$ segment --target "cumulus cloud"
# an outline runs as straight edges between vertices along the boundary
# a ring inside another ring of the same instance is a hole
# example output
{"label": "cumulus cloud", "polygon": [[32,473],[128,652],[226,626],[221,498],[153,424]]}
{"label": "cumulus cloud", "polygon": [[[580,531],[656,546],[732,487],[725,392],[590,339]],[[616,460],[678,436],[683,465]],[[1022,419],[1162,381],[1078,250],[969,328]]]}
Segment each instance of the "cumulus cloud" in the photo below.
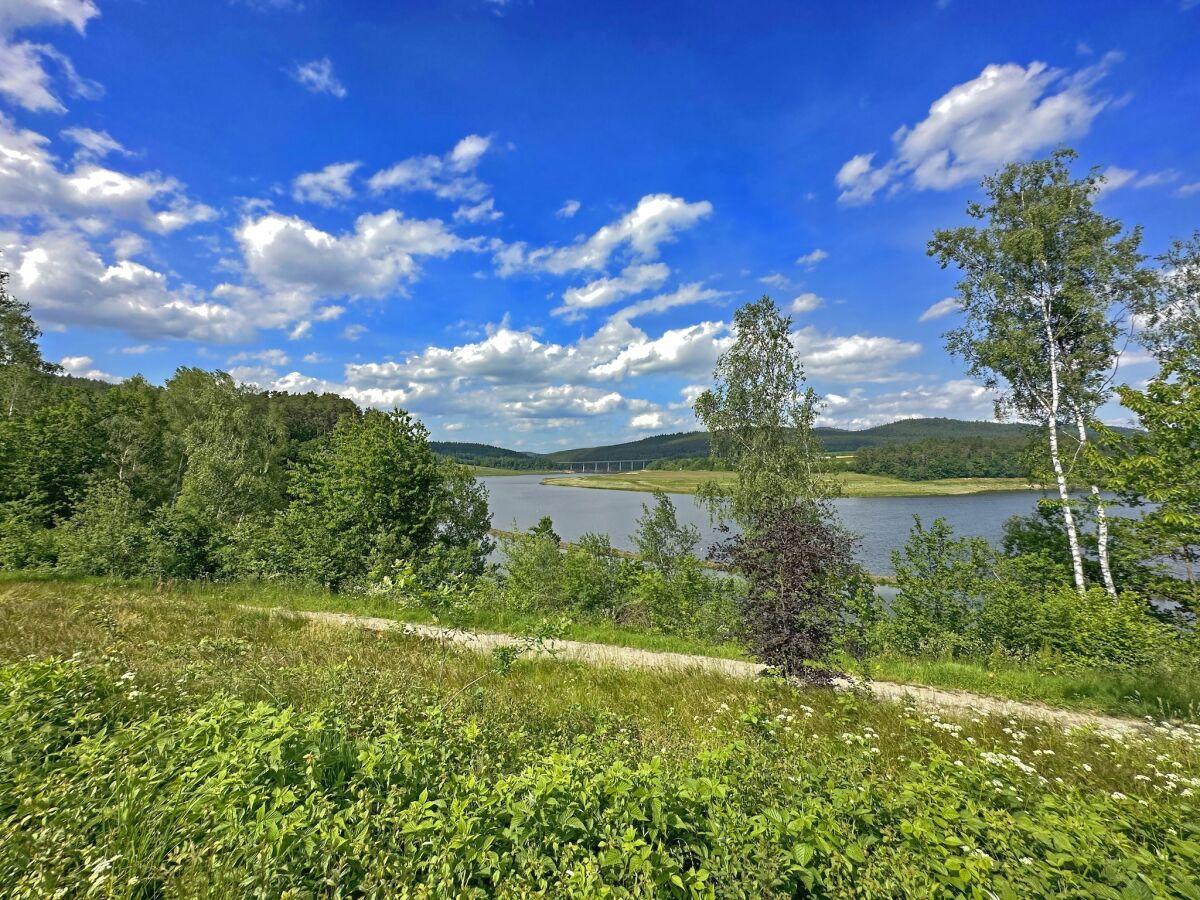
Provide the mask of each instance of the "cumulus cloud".
{"label": "cumulus cloud", "polygon": [[139,338],[171,337],[220,342],[246,338],[253,332],[253,325],[242,312],[226,304],[215,302],[190,286],[172,287],[166,274],[126,259],[107,264],[77,232],[62,229],[25,239],[14,235],[0,241],[6,259],[13,260],[13,292],[30,303],[38,320],[63,325],[115,328]]}
{"label": "cumulus cloud", "polygon": [[824,260],[828,258],[828,251],[818,248],[797,258],[796,264],[803,266],[808,269],[811,269]]}
{"label": "cumulus cloud", "polygon": [[312,93],[329,95],[339,99],[347,97],[347,90],[334,73],[333,65],[329,57],[325,57],[305,63],[296,63],[288,70],[288,74],[296,81]]}
{"label": "cumulus cloud", "polygon": [[119,383],[125,379],[120,376],[116,376],[94,367],[94,360],[87,356],[68,356],[63,358],[58,362],[65,373],[73,376],[112,383]]}
{"label": "cumulus cloud", "polygon": [[356,162],[344,162],[329,164],[319,171],[301,174],[292,183],[292,197],[299,202],[309,202],[328,207],[353,197],[355,193],[349,180],[362,163]]}
{"label": "cumulus cloud", "polygon": [[[245,219],[235,232],[249,275],[271,296],[271,316],[264,324],[275,327],[302,317],[320,300],[340,297],[379,298],[404,291],[404,287],[419,275],[419,257],[444,257],[456,251],[478,249],[476,244],[452,234],[440,220],[409,219],[393,209],[361,216],[355,221],[353,230],[338,234],[327,233],[303,219],[273,212]],[[249,288],[224,284],[219,290],[226,295],[245,295]]]}
{"label": "cumulus cloud", "polygon": [[815,293],[809,292],[805,292],[795,297],[789,305],[788,311],[794,314],[804,314],[813,311],[823,305],[823,299]]}
{"label": "cumulus cloud", "polygon": [[84,160],[72,168],[60,167],[58,160],[47,150],[48,138],[33,131],[19,128],[12,120],[0,113],[0,208],[8,216],[39,216],[45,218],[95,216],[109,216],[131,222],[157,233],[169,233],[188,225],[213,219],[216,214],[209,206],[189,200],[180,181],[154,172],[131,175]]}
{"label": "cumulus cloud", "polygon": [[921,313],[919,321],[930,321],[944,317],[958,311],[961,307],[958,297],[947,297],[932,304]]}
{"label": "cumulus cloud", "polygon": [[612,321],[628,320],[645,315],[660,313],[675,308],[703,302],[709,302],[728,296],[728,292],[704,287],[701,282],[694,282],[681,286],[672,292],[651,297],[625,307],[613,314]]}
{"label": "cumulus cloud", "polygon": [[981,385],[966,379],[958,379],[939,384],[924,384],[913,388],[869,396],[862,388],[856,388],[845,394],[829,393],[824,396],[825,407],[818,424],[846,428],[866,428],[902,419],[938,416],[974,420],[993,420],[995,395]]}
{"label": "cumulus cloud", "polygon": [[497,243],[494,247],[498,272],[503,276],[522,271],[544,271],[559,274],[582,270],[603,270],[615,252],[625,248],[640,262],[657,258],[661,244],[674,241],[678,233],[691,227],[712,213],[712,205],[707,201],[690,202],[667,194],[652,194],[642,197],[635,208],[616,221],[604,226],[588,237],[566,246],[529,249],[523,242],[505,245]]}
{"label": "cumulus cloud", "polygon": [[480,161],[490,148],[492,140],[488,137],[472,134],[462,139],[447,153],[441,156],[430,155],[411,157],[373,174],[367,183],[375,194],[393,190],[430,193],[442,199],[468,204],[480,204],[486,199],[490,189],[475,173]]}
{"label": "cumulus cloud", "polygon": [[580,209],[581,205],[580,201],[573,199],[567,199],[557,212],[557,217],[565,219],[573,218]]}
{"label": "cumulus cloud", "polygon": [[1095,92],[1096,86],[1119,56],[1110,53],[1099,63],[1072,73],[1035,61],[1024,67],[1018,64],[988,65],[976,78],[956,86],[932,104],[925,119],[913,126],[901,126],[892,137],[894,154],[888,161],[876,166],[874,153],[857,154],[844,164],[835,177],[841,203],[858,204],[870,202],[881,189],[907,184],[918,190],[946,190],[978,178],[1005,164],[1025,158],[1045,148],[1087,134],[1095,117],[1110,103]]}
{"label": "cumulus cloud", "polygon": [[793,342],[808,374],[835,383],[878,382],[895,381],[909,376],[897,368],[901,363],[919,354],[922,348],[920,344],[884,336],[856,335],[843,336],[826,333],[809,326],[793,333]]}
{"label": "cumulus cloud", "polygon": [[29,27],[70,26],[82,35],[89,20],[100,13],[93,0],[5,0],[0,5],[0,93],[24,108],[33,111],[65,112],[65,107],[53,89],[54,78],[46,66],[47,61],[55,65],[72,93],[81,96],[94,96],[99,93],[99,86],[79,77],[69,59],[48,45],[14,40],[16,31]]}
{"label": "cumulus cloud", "polygon": [[569,321],[581,318],[585,311],[611,305],[628,296],[636,295],[659,286],[670,276],[670,268],[663,263],[633,264],[625,268],[619,276],[598,278],[582,286],[571,288],[564,292],[561,305],[553,310],[551,314],[565,316]]}

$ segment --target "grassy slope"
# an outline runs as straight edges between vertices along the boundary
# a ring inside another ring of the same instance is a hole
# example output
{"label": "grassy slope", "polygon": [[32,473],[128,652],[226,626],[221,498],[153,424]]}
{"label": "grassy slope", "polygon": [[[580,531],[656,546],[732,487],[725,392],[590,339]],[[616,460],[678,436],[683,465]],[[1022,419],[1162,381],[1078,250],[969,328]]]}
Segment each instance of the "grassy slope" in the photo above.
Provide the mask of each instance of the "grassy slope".
{"label": "grassy slope", "polygon": [[[1054,672],[1003,661],[943,661],[888,657],[869,660],[866,668],[873,679],[966,691],[1013,700],[1042,702],[1067,709],[1135,717],[1153,714],[1200,722],[1200,673],[1176,673]],[[424,609],[400,606],[384,598],[332,594],[322,590],[277,583],[238,583],[221,585],[185,583],[171,587],[171,596],[200,607],[256,606],[266,608],[335,611],[429,625],[438,621]],[[734,644],[714,645],[700,641],[621,628],[606,622],[564,622],[560,636],[564,638],[639,649],[739,659],[752,659],[745,649]],[[48,592],[124,591],[135,597],[153,596],[153,586],[89,579],[35,578],[30,573],[0,574],[0,592],[43,583]],[[530,633],[544,623],[544,617],[488,607],[457,612],[451,621],[438,622],[472,630],[517,634]]]}
{"label": "grassy slope", "polygon": [[[960,495],[999,491],[1027,490],[1029,486],[1023,479],[993,478],[966,478],[913,482],[882,476],[843,472],[833,476],[842,484],[846,497],[890,497]],[[551,485],[650,492],[656,490],[672,493],[693,494],[701,483],[710,480],[729,480],[735,476],[727,472],[645,470],[636,472],[591,475],[580,477],[555,477],[545,479],[543,483]]]}
{"label": "grassy slope", "polygon": [[[14,896],[51,890],[118,897],[232,895],[250,892],[324,894],[336,883],[352,894],[412,885],[416,896],[528,893],[595,895],[597,879],[643,895],[689,895],[666,874],[677,871],[698,896],[794,896],[810,893],[794,873],[804,870],[822,896],[1099,895],[1178,895],[1194,883],[1197,831],[1183,786],[1200,775],[1200,738],[1131,738],[1118,742],[1029,723],[977,719],[953,726],[896,705],[694,673],[625,672],[550,661],[517,663],[508,675],[490,674],[489,660],[402,635],[376,635],[241,612],[219,597],[79,584],[0,584],[0,664],[13,664],[0,697],[0,784],[0,867]],[[80,674],[60,666],[40,676],[29,658],[79,654]],[[1031,774],[1006,761],[1019,755]]]}

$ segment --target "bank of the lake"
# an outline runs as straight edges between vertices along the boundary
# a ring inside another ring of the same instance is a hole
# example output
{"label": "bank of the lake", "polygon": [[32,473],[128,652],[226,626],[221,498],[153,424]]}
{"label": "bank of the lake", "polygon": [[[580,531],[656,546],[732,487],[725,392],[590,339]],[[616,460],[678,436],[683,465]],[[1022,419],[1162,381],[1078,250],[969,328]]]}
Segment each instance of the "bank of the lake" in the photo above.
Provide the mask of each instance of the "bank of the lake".
{"label": "bank of the lake", "polygon": [[[914,497],[967,495],[1003,491],[1027,491],[1035,488],[1021,478],[958,478],[923,481],[909,481],[890,477],[850,472],[839,472],[831,476],[840,482],[845,497]],[[660,491],[677,494],[695,494],[701,484],[710,481],[732,480],[735,476],[729,472],[700,471],[640,470],[620,473],[605,473],[548,477],[542,483],[551,486],[647,492]]]}

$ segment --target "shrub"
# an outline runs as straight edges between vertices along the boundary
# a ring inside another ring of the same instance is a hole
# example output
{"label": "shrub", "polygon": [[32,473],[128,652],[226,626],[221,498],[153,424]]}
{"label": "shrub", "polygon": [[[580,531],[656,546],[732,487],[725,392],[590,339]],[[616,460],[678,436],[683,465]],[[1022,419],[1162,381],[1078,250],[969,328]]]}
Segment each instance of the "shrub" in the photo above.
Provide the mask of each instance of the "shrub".
{"label": "shrub", "polygon": [[978,621],[977,636],[984,645],[997,645],[1012,653],[1033,654],[1049,651],[1073,666],[1135,671],[1153,666],[1168,656],[1175,642],[1175,630],[1152,618],[1141,599],[1123,593],[1115,602],[1103,589],[1094,586],[1081,596],[1067,581],[1041,580],[1037,575],[1045,569],[1037,560],[1020,559],[1006,563],[998,577],[989,585]]}
{"label": "shrub", "polygon": [[940,517],[926,529],[918,516],[914,516],[914,524],[904,548],[891,554],[898,592],[884,629],[886,642],[892,647],[906,653],[958,651],[969,645],[976,615],[987,580],[992,577],[995,555],[985,540],[978,538],[954,538],[951,527]]}
{"label": "shrub", "polygon": [[70,521],[57,530],[59,566],[69,572],[91,575],[129,577],[146,575],[154,572],[159,553],[155,536],[146,523],[147,512],[144,507],[132,494],[127,483],[115,480],[103,480],[92,483]]}
{"label": "shrub", "polygon": [[756,657],[787,675],[825,682],[833,675],[824,664],[838,648],[857,654],[864,650],[864,636],[875,622],[874,586],[854,558],[858,540],[840,527],[825,504],[811,503],[760,512],[751,533],[736,535],[714,549],[712,557],[731,566],[747,579],[747,590],[741,601],[741,619],[749,646]]}

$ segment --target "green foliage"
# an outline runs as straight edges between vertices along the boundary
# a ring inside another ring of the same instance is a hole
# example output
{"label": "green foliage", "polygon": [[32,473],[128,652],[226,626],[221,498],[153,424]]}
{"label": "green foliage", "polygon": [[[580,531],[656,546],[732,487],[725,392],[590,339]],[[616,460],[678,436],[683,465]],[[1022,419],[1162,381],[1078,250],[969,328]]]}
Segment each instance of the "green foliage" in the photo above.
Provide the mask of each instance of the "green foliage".
{"label": "green foliage", "polygon": [[685,559],[692,558],[700,540],[699,530],[693,525],[680,525],[674,503],[665,493],[657,490],[654,494],[654,509],[642,503],[642,515],[637,521],[637,527],[632,537],[634,543],[644,561],[663,571],[670,571],[682,563]]}
{"label": "green foliage", "polygon": [[155,535],[146,523],[147,517],[143,504],[135,498],[126,483],[118,480],[102,480],[92,484],[69,522],[56,530],[59,568],[70,573],[126,577],[157,574],[161,560],[161,552]]}
{"label": "green foliage", "polygon": [[334,587],[362,581],[370,574],[383,575],[396,560],[420,555],[437,545],[470,548],[475,568],[488,553],[486,492],[459,466],[439,460],[428,446],[426,429],[403,411],[384,413],[370,409],[361,418],[345,417],[337,425],[328,444],[294,472],[291,488],[292,502],[278,517],[273,530],[281,574],[292,573]]}
{"label": "green foliage", "polygon": [[524,613],[564,614],[580,621],[602,621],[657,633],[699,639],[718,644],[731,640],[737,633],[737,600],[741,587],[740,581],[708,571],[698,559],[681,549],[693,539],[690,528],[678,526],[669,501],[645,512],[638,539],[652,555],[634,556],[614,550],[607,535],[586,534],[563,550],[547,519],[525,533],[514,530],[499,538],[504,557],[500,575],[499,595],[507,608]]}
{"label": "green foliage", "polygon": [[994,576],[995,555],[985,540],[977,538],[954,538],[951,527],[939,517],[926,529],[918,516],[914,516],[914,524],[904,549],[893,552],[892,557],[898,591],[886,624],[887,640],[895,648],[908,653],[936,653],[961,649],[970,639],[975,616],[987,580]]}
{"label": "green foliage", "polygon": [[[49,659],[0,668],[0,872],[7,896],[326,896],[662,896],[667,897],[1194,896],[1200,837],[1189,796],[1200,772],[1195,736],[1180,728],[1172,739],[1130,736],[1119,742],[1059,734],[1025,722],[960,723],[848,698],[682,676],[618,674],[521,663],[472,687],[492,666],[456,655],[429,666],[427,649],[405,642],[329,632],[311,636],[284,625],[263,633],[202,618],[203,639],[188,625],[191,658],[169,679],[141,668]],[[246,695],[206,686],[210,676],[219,684],[269,684]],[[288,660],[291,650],[309,658],[329,644],[328,663]],[[142,622],[181,613],[161,606],[138,617]],[[383,671],[339,664],[365,655]],[[446,669],[456,680],[439,692]]]}
{"label": "green foliage", "polygon": [[1195,611],[1200,610],[1200,350],[1192,346],[1187,353],[1176,353],[1143,391],[1128,387],[1117,388],[1123,405],[1136,415],[1141,429],[1133,435],[1122,436],[1106,431],[1105,443],[1113,452],[1093,457],[1104,473],[1108,485],[1130,503],[1141,506],[1149,504],[1133,528],[1137,539],[1151,551],[1150,555],[1171,558],[1183,571],[1184,577],[1173,586],[1167,578],[1160,579],[1157,587],[1172,599],[1179,600]]}
{"label": "green foliage", "polygon": [[1048,667],[1145,673],[1157,667],[1193,666],[1187,632],[1164,624],[1150,614],[1143,599],[1127,592],[1114,599],[1101,589],[1091,588],[1081,596],[1069,586],[1069,560],[1065,557],[1062,532],[1044,519],[1034,517],[1009,523],[1006,547],[1012,555],[999,555],[979,539],[955,538],[946,522],[938,519],[926,530],[918,518],[905,549],[893,555],[899,591],[889,617],[881,623],[879,633],[885,649],[910,654],[975,656],[995,651],[1017,658],[1038,658]]}
{"label": "green foliage", "polygon": [[1007,478],[1028,477],[1029,470],[1023,454],[1029,443],[1025,438],[1010,439],[979,439],[957,440],[930,439],[865,448],[854,454],[851,469],[860,473],[890,476],[907,480],[932,480],[946,478],[985,477],[1002,477]]}
{"label": "green foliage", "polygon": [[821,449],[812,429],[818,407],[816,394],[805,385],[805,376],[790,335],[791,320],[782,314],[768,296],[742,306],[734,313],[734,343],[719,356],[714,373],[714,386],[700,395],[695,402],[695,414],[711,434],[711,455],[729,465],[737,474],[736,484],[716,480],[705,485],[699,494],[717,518],[730,517],[744,529],[753,528],[763,515],[799,504],[810,504],[833,493],[832,483],[820,474]]}

